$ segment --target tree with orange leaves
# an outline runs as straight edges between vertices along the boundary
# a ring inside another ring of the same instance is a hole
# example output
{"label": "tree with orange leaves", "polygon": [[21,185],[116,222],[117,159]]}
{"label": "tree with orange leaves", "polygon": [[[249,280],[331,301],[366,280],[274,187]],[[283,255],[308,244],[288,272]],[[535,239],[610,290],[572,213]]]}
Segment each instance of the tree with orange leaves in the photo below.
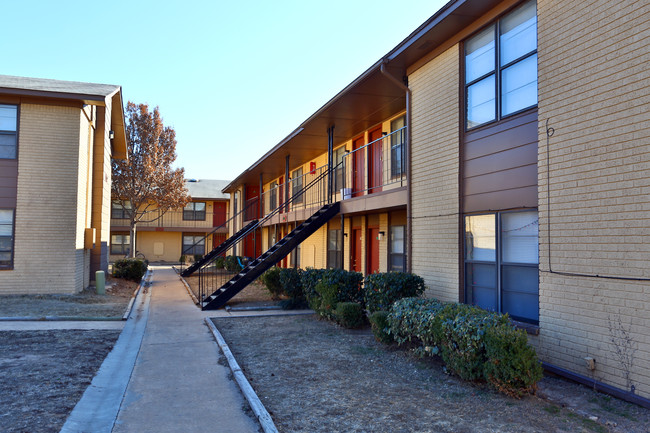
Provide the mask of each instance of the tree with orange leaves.
{"label": "tree with orange leaves", "polygon": [[167,211],[184,207],[190,199],[184,184],[184,169],[171,167],[176,158],[176,141],[174,128],[165,126],[157,106],[151,112],[146,104],[136,104],[129,101],[126,107],[127,160],[112,160],[112,196],[122,207],[125,217],[130,220],[130,256],[134,258],[136,251],[136,228],[138,223],[155,221],[163,216]]}

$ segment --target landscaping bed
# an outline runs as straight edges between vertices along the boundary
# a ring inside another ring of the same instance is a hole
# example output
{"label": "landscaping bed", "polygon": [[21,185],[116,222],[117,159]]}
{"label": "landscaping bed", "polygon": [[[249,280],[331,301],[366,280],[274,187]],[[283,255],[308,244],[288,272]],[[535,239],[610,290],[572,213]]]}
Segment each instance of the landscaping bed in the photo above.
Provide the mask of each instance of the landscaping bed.
{"label": "landscaping bed", "polygon": [[445,373],[442,362],[434,357],[419,359],[406,350],[377,343],[369,329],[348,330],[313,316],[278,316],[272,317],[226,318],[213,319],[253,387],[273,418],[280,432],[499,432],[632,432],[647,433],[650,429],[650,413],[646,409],[608,397],[562,379],[545,377],[539,384],[538,394],[551,399],[528,396],[519,400],[499,394],[486,385],[466,382]]}
{"label": "landscaping bed", "polygon": [[58,432],[87,387],[119,336],[119,331],[95,331],[59,330],[55,331],[0,331],[0,414],[0,430],[7,433],[14,432]]}
{"label": "landscaping bed", "polygon": [[[272,299],[269,292],[261,281],[257,280],[249,284],[249,285],[227,302],[226,306],[235,307],[265,307],[278,305],[278,301]],[[187,282],[195,297],[199,295],[198,290],[199,278],[197,273],[184,279]],[[232,276],[236,275],[234,272]]]}

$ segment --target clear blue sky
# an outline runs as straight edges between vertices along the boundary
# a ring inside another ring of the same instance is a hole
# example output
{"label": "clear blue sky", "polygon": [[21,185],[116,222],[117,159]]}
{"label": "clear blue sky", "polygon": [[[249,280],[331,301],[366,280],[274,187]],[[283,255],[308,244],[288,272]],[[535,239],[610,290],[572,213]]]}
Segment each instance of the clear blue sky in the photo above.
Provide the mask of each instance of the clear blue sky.
{"label": "clear blue sky", "polygon": [[165,123],[176,129],[178,165],[184,167],[188,178],[232,179],[254,162],[336,94],[401,41],[445,4],[446,0],[404,0],[399,2],[382,0],[274,1],[166,1],[114,0],[108,2],[21,0],[3,4],[2,74],[122,85],[125,100],[159,106]]}

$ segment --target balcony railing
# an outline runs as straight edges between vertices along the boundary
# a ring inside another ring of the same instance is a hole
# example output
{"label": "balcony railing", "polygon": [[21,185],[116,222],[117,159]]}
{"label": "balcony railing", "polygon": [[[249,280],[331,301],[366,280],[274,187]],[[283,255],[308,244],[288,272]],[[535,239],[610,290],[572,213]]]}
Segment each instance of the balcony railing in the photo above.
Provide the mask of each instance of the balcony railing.
{"label": "balcony railing", "polygon": [[[215,221],[212,213],[200,212],[190,212],[179,210],[181,211],[169,211],[162,214],[155,212],[148,214],[143,221],[137,224],[137,228],[145,228],[149,227],[158,228],[200,228],[211,229],[222,224],[224,221]],[[111,218],[111,227],[129,226],[129,219]]]}

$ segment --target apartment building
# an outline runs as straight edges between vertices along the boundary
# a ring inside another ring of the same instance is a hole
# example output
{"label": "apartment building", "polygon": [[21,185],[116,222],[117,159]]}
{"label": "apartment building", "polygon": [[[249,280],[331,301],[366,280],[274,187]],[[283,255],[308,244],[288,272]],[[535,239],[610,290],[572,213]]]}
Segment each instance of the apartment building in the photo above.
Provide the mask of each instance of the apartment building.
{"label": "apartment building", "polygon": [[611,2],[592,0],[582,2],[457,0],[446,5],[227,186],[238,220],[230,233],[252,221],[261,221],[238,252],[255,258],[297,226],[324,203],[337,203],[340,212],[292,250],[281,266],[341,267],[366,273],[404,269],[423,276],[428,288],[425,295],[447,301],[464,302],[507,314],[527,332],[546,368],[644,405],[650,404],[650,217],[650,175],[649,89],[650,5],[643,2]]}
{"label": "apartment building", "polygon": [[[189,179],[184,182],[191,200],[183,209],[172,210],[162,213],[154,212],[146,216],[136,225],[136,249],[139,256],[155,262],[169,262],[178,263],[182,255],[192,261],[195,256],[202,256],[224,241],[228,232],[229,195],[221,191],[229,181],[206,179]],[[111,213],[111,235],[110,260],[114,261],[128,256],[130,249],[130,206],[127,201],[123,206],[120,201],[113,199]]]}
{"label": "apartment building", "polygon": [[126,158],[126,141],[121,86],[8,76],[0,76],[0,294],[76,293],[87,287],[97,270],[108,270],[111,167],[111,158]]}

